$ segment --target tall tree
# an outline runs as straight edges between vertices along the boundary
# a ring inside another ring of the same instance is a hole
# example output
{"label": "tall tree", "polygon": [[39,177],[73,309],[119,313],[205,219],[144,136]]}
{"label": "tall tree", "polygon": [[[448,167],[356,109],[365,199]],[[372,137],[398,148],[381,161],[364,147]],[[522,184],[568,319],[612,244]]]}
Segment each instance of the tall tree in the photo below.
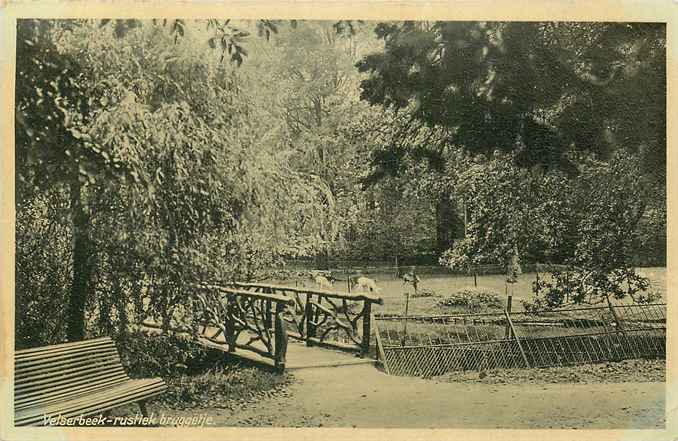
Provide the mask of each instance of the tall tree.
{"label": "tall tree", "polygon": [[571,165],[565,154],[570,147],[595,152],[604,158],[615,149],[621,147],[645,152],[647,166],[663,173],[665,145],[665,90],[665,26],[661,24],[631,23],[411,22],[377,24],[375,31],[385,42],[385,51],[366,56],[357,66],[371,76],[362,82],[362,98],[372,103],[401,108],[414,105],[414,116],[429,125],[440,125],[451,129],[451,141],[472,152],[490,155],[494,150],[517,151],[516,159],[520,164],[529,166],[539,164],[551,168],[569,169]]}
{"label": "tall tree", "polygon": [[346,171],[343,166],[352,149],[351,144],[343,145],[336,141],[338,129],[352,119],[358,99],[357,93],[358,79],[354,66],[355,42],[342,34],[329,22],[303,22],[271,36],[271,42],[252,41],[248,44],[253,50],[249,60],[240,70],[247,79],[248,86],[254,93],[257,105],[267,110],[271,118],[283,118],[290,136],[290,146],[291,160],[299,171],[317,176],[327,187],[324,212],[335,213],[324,226],[324,231],[320,238],[322,244],[317,260],[319,267],[327,267],[331,245],[338,239],[340,218],[337,214],[339,194],[343,192],[340,182]]}
{"label": "tall tree", "polygon": [[[177,307],[190,307],[191,298],[182,287],[189,282],[251,276],[257,267],[274,263],[278,255],[309,255],[316,249],[309,238],[317,236],[321,217],[316,215],[324,189],[314,178],[292,169],[284,149],[288,138],[280,122],[259,116],[238,84],[237,73],[210,55],[209,48],[188,32],[181,40],[160,25],[130,26],[123,34],[94,22],[20,21],[17,78],[17,158],[18,200],[29,203],[43,192],[63,188],[70,194],[68,210],[72,231],[72,278],[68,300],[68,340],[82,339],[86,331],[86,311],[96,299],[104,310],[115,306],[115,315],[125,323],[128,305],[148,305],[139,296],[145,296],[151,312],[168,323]],[[16,295],[31,296],[29,289]]]}
{"label": "tall tree", "polygon": [[90,288],[94,255],[91,249],[88,215],[82,203],[82,187],[88,178],[87,168],[98,159],[96,154],[87,147],[85,140],[71,130],[73,122],[70,117],[70,109],[77,109],[85,119],[89,112],[90,104],[83,93],[81,79],[87,74],[71,56],[61,54],[54,40],[55,36],[68,32],[73,28],[75,22],[69,21],[58,23],[36,20],[18,20],[17,25],[17,51],[16,88],[16,134],[17,198],[19,207],[35,192],[51,185],[65,187],[69,194],[73,247],[73,273],[68,304],[68,337],[73,340],[82,338],[84,334],[84,312],[87,294]]}

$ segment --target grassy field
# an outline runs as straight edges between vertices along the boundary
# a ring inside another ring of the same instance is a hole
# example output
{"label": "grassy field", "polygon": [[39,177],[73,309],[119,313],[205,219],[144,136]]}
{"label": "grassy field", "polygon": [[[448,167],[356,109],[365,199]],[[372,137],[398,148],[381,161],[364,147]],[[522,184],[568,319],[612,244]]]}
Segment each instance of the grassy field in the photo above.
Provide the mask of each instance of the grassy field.
{"label": "grassy field", "polygon": [[[385,273],[371,272],[368,276],[376,281],[381,290],[380,296],[384,299],[384,306],[376,305],[373,310],[377,313],[401,314],[405,312],[406,292],[414,293],[413,288],[409,285],[404,285],[400,279],[395,279],[392,273]],[[462,288],[475,286],[473,277],[444,274],[422,274],[419,286],[419,291],[431,291],[440,296],[450,295]],[[517,283],[508,286],[508,293],[513,296],[512,311],[522,311],[521,299],[528,300],[532,297],[532,284],[536,279],[536,273],[526,273],[519,276]],[[440,298],[434,297],[426,297],[414,298],[410,297],[408,314],[428,314],[447,313],[448,311],[439,309],[436,304]],[[507,286],[504,275],[483,275],[477,277],[478,288],[484,288],[496,292],[505,304],[507,296]],[[663,293],[662,301],[665,301],[666,283],[666,268],[662,267],[640,268],[639,272],[651,280],[653,288]],[[346,282],[337,281],[334,286],[337,291],[347,291]],[[316,287],[311,280],[303,282],[306,287]],[[549,274],[540,273],[538,277],[549,279]]]}

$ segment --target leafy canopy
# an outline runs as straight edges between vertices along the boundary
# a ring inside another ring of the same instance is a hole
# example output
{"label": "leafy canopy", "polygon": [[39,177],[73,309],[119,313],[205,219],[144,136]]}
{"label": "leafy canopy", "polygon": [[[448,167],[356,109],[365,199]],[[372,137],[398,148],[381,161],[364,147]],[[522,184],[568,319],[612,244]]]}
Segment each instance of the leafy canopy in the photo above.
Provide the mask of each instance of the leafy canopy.
{"label": "leafy canopy", "polygon": [[604,158],[619,147],[641,152],[649,170],[658,169],[660,177],[664,169],[665,133],[665,84],[665,28],[662,24],[622,23],[420,22],[378,23],[374,32],[385,41],[385,50],[364,57],[356,66],[370,76],[362,82],[361,97],[370,103],[399,108],[412,106],[415,117],[429,125],[449,128],[452,132],[451,141],[472,152],[490,156],[495,150],[517,152],[516,161],[522,166],[541,165],[570,171],[573,166],[566,155],[570,147],[595,153]]}

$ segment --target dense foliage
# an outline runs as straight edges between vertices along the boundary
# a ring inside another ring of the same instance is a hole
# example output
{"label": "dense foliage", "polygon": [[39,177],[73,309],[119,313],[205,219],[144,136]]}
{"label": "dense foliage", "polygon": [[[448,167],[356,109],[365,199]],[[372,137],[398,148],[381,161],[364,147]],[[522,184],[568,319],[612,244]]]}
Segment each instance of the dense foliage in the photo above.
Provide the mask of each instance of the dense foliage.
{"label": "dense foliage", "polygon": [[658,243],[645,238],[639,224],[653,200],[650,194],[654,185],[642,176],[638,159],[620,150],[609,161],[603,162],[586,157],[579,158],[577,178],[573,179],[557,171],[543,172],[519,168],[508,158],[499,154],[491,160],[467,168],[455,188],[465,205],[468,215],[466,235],[441,257],[441,263],[457,269],[472,271],[474,266],[491,263],[505,264],[508,274],[515,272],[509,267],[524,262],[544,262],[567,265],[571,268],[564,279],[557,274],[553,282],[542,281],[534,289],[538,297],[547,297],[549,306],[559,306],[567,300],[576,303],[622,297],[647,289],[647,282],[634,273],[634,268],[639,262],[639,251]]}
{"label": "dense foliage", "polygon": [[374,31],[385,43],[385,51],[365,56],[357,66],[371,76],[362,82],[362,97],[372,103],[404,109],[414,103],[413,116],[431,126],[438,125],[450,129],[450,141],[472,152],[490,155],[497,149],[505,152],[516,151],[516,160],[523,165],[541,164],[550,168],[569,168],[572,164],[566,154],[571,147],[605,156],[621,147],[641,153],[649,169],[665,176],[665,100],[656,98],[665,96],[666,86],[665,26],[645,23],[477,22],[409,22],[379,24]]}
{"label": "dense foliage", "polygon": [[[20,345],[60,340],[65,326],[68,339],[82,338],[86,331],[124,333],[128,324],[150,316],[168,326],[178,310],[191,310],[193,298],[187,284],[203,280],[244,279],[255,277],[258,271],[277,264],[281,256],[311,256],[322,224],[330,222],[332,213],[322,209],[326,186],[315,177],[292,168],[286,153],[289,139],[282,122],[261,116],[237,85],[238,73],[212,59],[208,47],[197,53],[188,38],[175,42],[172,35],[153,25],[132,28],[122,37],[93,23],[81,23],[65,28],[61,23],[19,22],[19,38],[31,47],[48,47],[20,60],[47,70],[53,63],[69,60],[68,75],[53,73],[38,78],[28,75],[29,66],[19,66],[17,94],[17,182],[19,222],[17,248],[22,250],[17,257],[18,328],[28,335],[18,340]],[[71,305],[63,316],[49,315],[50,325],[31,308],[42,308],[46,299]],[[33,243],[49,244],[45,252],[46,266],[36,266],[37,260],[21,253]],[[36,118],[35,107],[47,105],[51,106],[46,120]],[[61,87],[52,76],[59,75],[76,87]]]}
{"label": "dense foliage", "polygon": [[388,260],[397,265],[426,258],[467,271],[480,264],[501,264],[518,276],[521,264],[538,262],[568,265],[568,274],[536,287],[537,300],[552,306],[593,297],[597,300],[633,296],[644,302],[644,281],[634,273],[634,266],[666,264],[665,117],[665,91],[665,29],[661,24],[506,23],[416,22],[397,23],[186,20],[19,20],[17,31],[16,108],[16,324],[18,348],[108,333],[124,338],[132,325],[150,317],[167,326],[190,320],[194,302],[190,284],[203,281],[252,280],[286,272],[285,264],[296,259],[313,259],[317,268],[329,267],[332,260]]}
{"label": "dense foliage", "polygon": [[166,381],[168,389],[158,400],[165,407],[178,409],[233,406],[234,402],[255,398],[263,393],[269,393],[283,386],[289,380],[288,376],[264,371],[235,360],[224,360],[223,353],[196,345],[189,338],[174,334],[162,335],[136,331],[122,336],[116,341],[125,370],[134,378],[161,377]]}

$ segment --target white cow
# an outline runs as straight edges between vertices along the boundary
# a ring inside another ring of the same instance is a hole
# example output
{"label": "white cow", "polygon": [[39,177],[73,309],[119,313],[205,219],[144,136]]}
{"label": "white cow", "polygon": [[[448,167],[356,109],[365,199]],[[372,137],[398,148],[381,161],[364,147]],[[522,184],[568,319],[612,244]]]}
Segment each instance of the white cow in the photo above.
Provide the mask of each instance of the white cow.
{"label": "white cow", "polygon": [[356,280],[355,288],[360,288],[374,292],[378,293],[381,292],[381,289],[377,287],[376,282],[372,279],[362,276]]}
{"label": "white cow", "polygon": [[320,289],[331,289],[332,287],[332,282],[327,278],[321,275],[316,275],[314,279],[316,284],[318,285]]}

